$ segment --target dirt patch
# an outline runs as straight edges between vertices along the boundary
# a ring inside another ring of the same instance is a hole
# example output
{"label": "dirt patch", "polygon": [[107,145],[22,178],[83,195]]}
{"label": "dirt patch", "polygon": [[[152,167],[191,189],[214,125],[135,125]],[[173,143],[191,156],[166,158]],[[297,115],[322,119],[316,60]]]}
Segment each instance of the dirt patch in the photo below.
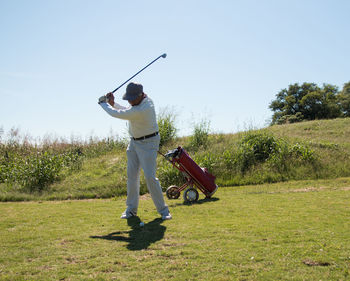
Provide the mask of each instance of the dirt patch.
{"label": "dirt patch", "polygon": [[64,262],[66,264],[78,264],[87,263],[87,261],[85,260],[80,260],[74,257],[65,257]]}
{"label": "dirt patch", "polygon": [[307,259],[308,260],[304,260],[303,263],[308,266],[330,266],[330,263],[329,262],[315,261]]}
{"label": "dirt patch", "polygon": [[305,188],[297,189],[289,191],[290,192],[296,192],[294,193],[301,192],[313,192],[323,190],[327,188],[325,187],[317,187],[319,188],[313,187],[308,187],[310,188]]}
{"label": "dirt patch", "polygon": [[59,245],[64,247],[69,245],[75,241],[71,240],[68,240],[64,239],[60,241],[59,244]]}
{"label": "dirt patch", "polygon": [[[291,190],[287,192],[315,192],[328,189],[332,189],[331,188],[323,187],[308,187],[310,188],[306,188]],[[346,191],[350,191],[350,187],[344,187],[340,188],[332,188],[333,190],[337,190],[335,189]]]}
{"label": "dirt patch", "polygon": [[268,192],[269,194],[286,193],[294,193],[311,192],[316,192],[327,189],[326,187],[306,187],[308,188],[293,189],[281,191],[269,192]]}
{"label": "dirt patch", "polygon": [[147,200],[151,199],[151,195],[147,193],[148,194],[145,194],[141,196],[140,195],[140,200]]}
{"label": "dirt patch", "polygon": [[111,159],[107,162],[108,166],[112,166],[119,162],[120,162],[120,157],[116,157]]}

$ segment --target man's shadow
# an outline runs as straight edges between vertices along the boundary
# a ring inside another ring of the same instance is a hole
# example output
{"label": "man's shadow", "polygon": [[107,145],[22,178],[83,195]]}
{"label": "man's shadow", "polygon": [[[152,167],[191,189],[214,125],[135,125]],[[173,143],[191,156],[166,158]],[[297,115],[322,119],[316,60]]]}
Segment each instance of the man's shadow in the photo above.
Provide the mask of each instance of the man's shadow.
{"label": "man's shadow", "polygon": [[160,224],[164,221],[160,217],[146,224],[142,228],[140,225],[141,219],[136,216],[131,218],[127,219],[127,223],[132,229],[128,231],[120,231],[101,236],[90,236],[90,238],[95,238],[116,241],[121,241],[128,242],[127,248],[133,251],[138,250],[147,249],[151,244],[163,239],[166,229],[166,227]]}

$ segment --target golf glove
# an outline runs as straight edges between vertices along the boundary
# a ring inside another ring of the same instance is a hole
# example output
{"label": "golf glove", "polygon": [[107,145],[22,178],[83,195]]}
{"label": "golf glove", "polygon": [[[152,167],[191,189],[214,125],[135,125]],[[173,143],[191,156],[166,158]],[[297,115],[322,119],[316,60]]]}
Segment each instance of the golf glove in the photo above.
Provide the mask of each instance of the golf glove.
{"label": "golf glove", "polygon": [[101,96],[98,101],[98,104],[105,103],[107,102],[107,98],[104,94],[104,96]]}

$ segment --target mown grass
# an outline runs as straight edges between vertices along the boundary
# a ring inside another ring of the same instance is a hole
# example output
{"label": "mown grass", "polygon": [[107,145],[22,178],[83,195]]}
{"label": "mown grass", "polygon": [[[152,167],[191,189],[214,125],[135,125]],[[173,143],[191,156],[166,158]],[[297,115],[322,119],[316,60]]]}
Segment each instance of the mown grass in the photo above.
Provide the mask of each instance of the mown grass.
{"label": "mown grass", "polygon": [[[350,177],[335,180],[303,181],[219,189],[212,200],[207,200],[201,195],[199,202],[192,205],[184,205],[180,199],[168,202],[173,217],[171,221],[161,221],[149,196],[143,196],[140,202],[139,217],[128,221],[119,219],[120,214],[124,210],[125,198],[73,201],[6,203],[0,204],[0,280],[273,280],[348,280],[350,271]],[[139,226],[140,219],[146,223],[143,228]]]}

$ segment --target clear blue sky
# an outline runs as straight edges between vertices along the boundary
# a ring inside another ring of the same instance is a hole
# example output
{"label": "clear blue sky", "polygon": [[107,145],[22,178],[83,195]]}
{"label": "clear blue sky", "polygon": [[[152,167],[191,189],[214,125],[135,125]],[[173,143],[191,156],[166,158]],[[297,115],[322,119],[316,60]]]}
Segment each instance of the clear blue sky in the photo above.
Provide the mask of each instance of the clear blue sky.
{"label": "clear blue sky", "polygon": [[[210,120],[212,132],[231,133],[251,127],[263,127],[272,114],[268,107],[279,91],[293,83],[314,82],[318,84],[329,83],[341,87],[350,80],[349,64],[350,28],[350,1],[332,0],[274,0],[238,1],[234,0],[200,1],[183,0],[171,1],[158,0],[138,1],[112,0],[108,1],[66,0],[0,0],[0,126],[6,131],[15,126],[37,138],[46,134],[68,137],[73,135],[85,138],[91,135],[107,137],[112,129],[115,134],[125,135],[126,129],[125,121],[115,119],[106,114],[97,104],[98,97],[115,88],[163,52],[168,54],[167,59],[160,59],[133,80],[144,84],[144,90],[154,101],[158,110],[167,107],[175,111],[180,135],[191,133],[192,124],[203,119]],[[125,90],[124,86],[119,92],[117,102],[127,105],[120,97]]]}

